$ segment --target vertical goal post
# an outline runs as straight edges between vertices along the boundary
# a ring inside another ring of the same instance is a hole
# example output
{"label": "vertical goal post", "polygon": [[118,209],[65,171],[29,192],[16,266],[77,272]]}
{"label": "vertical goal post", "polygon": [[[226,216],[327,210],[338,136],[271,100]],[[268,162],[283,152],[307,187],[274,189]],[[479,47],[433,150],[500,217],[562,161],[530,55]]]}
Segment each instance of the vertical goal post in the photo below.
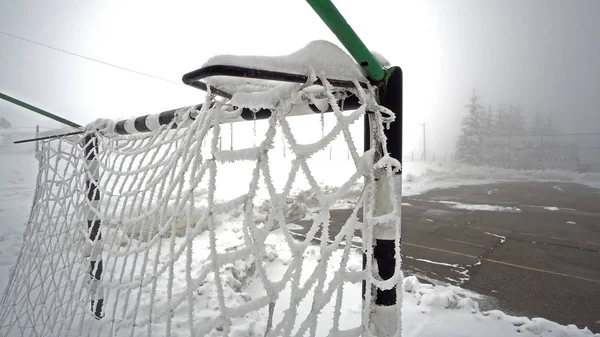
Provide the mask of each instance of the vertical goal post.
{"label": "vertical goal post", "polygon": [[83,146],[86,165],[86,181],[85,179],[87,208],[85,212],[86,216],[89,245],[86,246],[87,250],[85,254],[89,259],[90,263],[89,267],[90,287],[90,305],[92,313],[96,319],[101,319],[103,315],[104,299],[102,285],[101,286],[103,272],[102,249],[101,241],[102,237],[101,227],[102,221],[97,214],[100,204],[101,197],[99,189],[99,183],[100,175],[98,159],[98,139],[92,134],[88,134],[83,137]]}
{"label": "vertical goal post", "polygon": [[[306,0],[364,70],[372,84],[376,85],[379,90],[377,99],[381,105],[392,111],[395,115],[395,120],[384,131],[387,142],[387,152],[402,164],[402,100],[403,85],[402,72],[401,67],[391,67],[384,70],[369,50],[330,0]],[[396,287],[387,290],[376,289],[375,296],[375,311],[370,318],[375,326],[376,333],[386,335],[401,335],[401,317],[396,317],[396,310],[386,310],[403,304],[398,302]],[[381,231],[374,231],[375,244],[373,248],[372,256],[367,256],[366,250],[363,257],[363,269],[367,264],[369,259],[373,259],[377,263],[379,275],[384,281],[393,277],[400,257],[400,252],[395,251],[401,247],[397,247],[394,235]],[[372,133],[371,116],[365,116],[364,125],[365,130],[364,147],[365,152],[375,146],[379,149],[380,145],[372,142]],[[398,225],[401,225],[400,212],[401,208],[400,204],[401,190],[398,194]],[[388,182],[380,181],[386,178],[382,176],[376,187],[381,189]],[[363,281],[363,295],[367,291],[365,281]],[[385,213],[383,209],[374,211],[378,213]],[[401,174],[401,166],[396,173]],[[383,208],[387,205],[375,205]]]}

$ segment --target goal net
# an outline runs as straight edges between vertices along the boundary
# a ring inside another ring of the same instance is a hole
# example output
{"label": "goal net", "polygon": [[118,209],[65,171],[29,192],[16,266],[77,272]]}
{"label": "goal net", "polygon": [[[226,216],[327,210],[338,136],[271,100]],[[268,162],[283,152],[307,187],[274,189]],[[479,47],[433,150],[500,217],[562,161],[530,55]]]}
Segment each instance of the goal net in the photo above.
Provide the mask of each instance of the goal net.
{"label": "goal net", "polygon": [[[82,135],[40,141],[38,182],[20,256],[13,270],[0,309],[0,336],[371,336],[372,313],[377,310],[372,293],[363,289],[395,290],[400,304],[400,222],[394,175],[400,164],[387,154],[384,129],[395,115],[377,103],[376,90],[358,75],[345,76],[354,85],[339,88],[327,79],[344,73],[329,74],[313,64],[311,69],[303,69],[309,80],[305,83],[234,83],[222,78],[212,78],[204,104],[175,111],[168,123],[149,115],[144,122],[145,133],[118,134],[116,125],[106,119],[90,124]],[[381,279],[376,265],[371,258],[375,243],[373,233],[379,229],[392,235],[396,262],[394,276]],[[372,150],[362,153],[357,147],[364,117],[369,115]],[[330,160],[323,154],[333,143],[349,160]],[[270,112],[246,123],[235,123],[244,111]],[[234,92],[231,98],[218,97],[209,91],[218,85]],[[311,117],[292,117],[298,109],[319,108]],[[344,110],[344,102],[353,96],[359,104],[352,110]],[[387,316],[401,318],[399,305]],[[124,128],[132,131],[136,126],[126,124]],[[355,71],[357,64],[345,65]]]}

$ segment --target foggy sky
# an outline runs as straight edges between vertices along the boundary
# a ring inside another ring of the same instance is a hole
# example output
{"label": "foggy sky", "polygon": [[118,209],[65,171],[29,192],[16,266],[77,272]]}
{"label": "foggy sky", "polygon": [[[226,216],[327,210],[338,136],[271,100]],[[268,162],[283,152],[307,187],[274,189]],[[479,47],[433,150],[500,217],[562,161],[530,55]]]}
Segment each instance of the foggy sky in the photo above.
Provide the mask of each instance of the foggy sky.
{"label": "foggy sky", "polygon": [[[596,20],[600,12],[600,1],[461,1],[460,6],[444,1],[437,1],[431,6],[445,31],[441,39],[446,65],[444,73],[445,88],[454,97],[466,90],[465,85],[476,87],[484,102],[495,105],[500,103],[521,105],[527,113],[538,111],[551,114],[563,132],[600,132],[600,23]],[[456,92],[449,90],[453,84],[463,90]]]}
{"label": "foggy sky", "polygon": [[[485,104],[517,104],[527,112],[550,113],[563,132],[600,132],[600,24],[596,19],[600,13],[600,1],[484,0],[373,1],[337,0],[336,4],[370,49],[380,52],[394,64],[402,67],[405,75],[404,107],[405,151],[420,150],[421,143],[419,123],[426,122],[429,150],[441,154],[453,151],[454,142],[471,90],[476,87]],[[199,67],[210,57],[217,54],[284,55],[301,48],[311,40],[324,39],[337,43],[335,38],[305,2],[300,0],[284,1],[175,1],[167,3],[134,1],[29,1],[5,0],[0,3],[0,31],[5,32],[114,64],[178,82],[183,74]],[[101,117],[116,119],[152,113],[202,102],[202,93],[195,89],[134,74],[0,35],[0,91],[83,124]],[[20,108],[0,102],[0,115],[8,117],[16,126],[53,125]]]}

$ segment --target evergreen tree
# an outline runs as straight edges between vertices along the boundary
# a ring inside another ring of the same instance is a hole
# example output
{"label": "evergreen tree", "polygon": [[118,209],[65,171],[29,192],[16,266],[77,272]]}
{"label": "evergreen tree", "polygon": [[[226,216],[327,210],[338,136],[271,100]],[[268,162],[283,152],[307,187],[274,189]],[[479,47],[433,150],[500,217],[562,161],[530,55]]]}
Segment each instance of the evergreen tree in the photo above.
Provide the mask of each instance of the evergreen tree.
{"label": "evergreen tree", "polygon": [[488,105],[488,109],[485,111],[484,118],[484,133],[487,137],[488,136],[494,135],[495,131],[495,125],[494,121],[492,108],[491,105]]}
{"label": "evergreen tree", "polygon": [[544,133],[547,134],[553,134],[558,133],[558,131],[554,126],[552,116],[553,115],[549,114],[546,117],[546,119],[544,125]]}
{"label": "evergreen tree", "polygon": [[496,113],[495,130],[494,134],[500,136],[510,135],[509,119],[507,111],[505,106],[501,104],[498,108]]}
{"label": "evergreen tree", "polygon": [[539,136],[545,134],[545,126],[546,120],[545,122],[543,115],[538,111],[537,110],[533,118],[530,129],[530,133],[535,136]]}
{"label": "evergreen tree", "polygon": [[463,117],[461,124],[461,133],[457,141],[457,159],[460,161],[471,164],[481,164],[482,137],[489,133],[490,129],[486,129],[486,114],[480,102],[480,98],[474,89],[470,101],[470,103],[465,107],[469,110],[467,116]]}
{"label": "evergreen tree", "polygon": [[511,106],[508,115],[508,121],[507,125],[508,129],[508,134],[512,136],[517,135],[517,136],[526,135],[527,132],[523,115],[521,108],[513,106]]}
{"label": "evergreen tree", "polygon": [[511,106],[507,109],[503,104],[498,109],[496,114],[497,118],[495,124],[495,134],[505,136],[519,136],[528,134],[525,121],[521,108],[515,106]]}
{"label": "evergreen tree", "polygon": [[549,114],[545,116],[539,111],[534,115],[531,125],[530,130],[531,134],[536,136],[556,134],[559,131],[554,127],[552,116]]}

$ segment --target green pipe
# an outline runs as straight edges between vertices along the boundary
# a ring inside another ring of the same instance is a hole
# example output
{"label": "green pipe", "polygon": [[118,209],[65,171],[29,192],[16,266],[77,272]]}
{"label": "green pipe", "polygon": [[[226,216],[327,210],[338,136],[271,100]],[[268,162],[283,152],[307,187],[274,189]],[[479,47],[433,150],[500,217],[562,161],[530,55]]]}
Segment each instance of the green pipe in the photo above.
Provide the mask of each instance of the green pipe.
{"label": "green pipe", "polygon": [[75,123],[46,111],[36,107],[14,98],[6,95],[0,92],[0,98],[34,112],[46,117],[52,119],[68,126],[78,128],[82,126]]}
{"label": "green pipe", "polygon": [[345,47],[366,72],[371,82],[378,82],[384,79],[384,70],[351,27],[330,0],[306,0],[309,4]]}

